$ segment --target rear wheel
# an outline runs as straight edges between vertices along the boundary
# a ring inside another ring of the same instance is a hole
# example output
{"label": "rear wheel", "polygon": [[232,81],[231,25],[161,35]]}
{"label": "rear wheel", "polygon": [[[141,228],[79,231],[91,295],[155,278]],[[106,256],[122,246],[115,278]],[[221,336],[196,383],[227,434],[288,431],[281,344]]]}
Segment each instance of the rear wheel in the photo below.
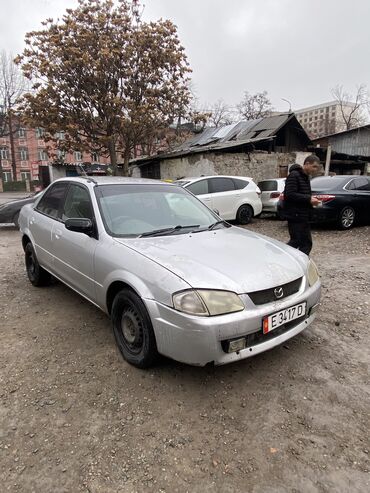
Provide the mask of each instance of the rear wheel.
{"label": "rear wheel", "polygon": [[145,306],[141,299],[132,291],[128,289],[124,289],[115,296],[112,308],[112,319],[114,335],[119,349],[125,360],[139,368],[147,368],[153,365],[158,358],[158,354],[154,332],[150,318]]}
{"label": "rear wheel", "polygon": [[35,286],[44,286],[49,284],[51,280],[51,275],[39,265],[32,243],[28,242],[25,248],[25,261],[27,273],[29,279],[31,283]]}
{"label": "rear wheel", "polygon": [[348,229],[352,227],[355,221],[355,212],[353,208],[349,206],[345,206],[340,213],[338,221],[339,227],[342,229]]}
{"label": "rear wheel", "polygon": [[237,212],[236,219],[238,223],[244,225],[250,223],[254,215],[254,213],[253,208],[249,205],[242,205],[238,210]]}

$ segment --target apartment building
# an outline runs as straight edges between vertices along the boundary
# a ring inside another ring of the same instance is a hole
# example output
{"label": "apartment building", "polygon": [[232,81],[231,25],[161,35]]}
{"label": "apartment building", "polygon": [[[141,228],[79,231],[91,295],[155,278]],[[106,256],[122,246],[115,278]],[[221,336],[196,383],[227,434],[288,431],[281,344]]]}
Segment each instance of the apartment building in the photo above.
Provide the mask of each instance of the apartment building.
{"label": "apartment building", "polygon": [[[354,108],[354,103],[349,103],[341,106],[337,101],[332,101],[327,103],[296,110],[295,111],[296,117],[300,123],[307,132],[311,138],[316,138],[346,130],[346,125],[343,118],[342,109],[345,116],[348,115]],[[355,117],[360,115],[354,115]]]}
{"label": "apartment building", "polygon": [[[77,165],[84,163],[89,163],[92,165],[104,165],[109,164],[109,158],[102,156],[97,153],[92,154],[79,150],[69,153],[64,153],[55,145],[49,142],[48,147],[44,139],[44,131],[41,127],[37,128],[30,128],[19,126],[13,136],[14,152],[16,167],[16,181],[35,181],[42,180],[43,176],[46,182],[53,180],[53,166],[59,164],[59,168],[62,168],[65,176],[77,174]],[[4,182],[13,181],[12,155],[10,137],[6,136],[0,139],[0,154],[3,177]],[[58,141],[62,142],[65,137],[63,132],[57,133]]]}

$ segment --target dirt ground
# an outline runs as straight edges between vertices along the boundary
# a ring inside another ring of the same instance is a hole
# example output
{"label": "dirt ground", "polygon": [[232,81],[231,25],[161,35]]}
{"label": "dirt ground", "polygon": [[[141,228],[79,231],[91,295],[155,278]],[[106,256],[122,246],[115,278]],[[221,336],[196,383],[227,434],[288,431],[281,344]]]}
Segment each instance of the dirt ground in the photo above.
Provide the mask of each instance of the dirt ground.
{"label": "dirt ground", "polygon": [[[87,492],[91,493],[142,492],[251,492],[255,493],[304,492],[370,492],[370,227],[361,227],[345,232],[315,228],[313,256],[322,275],[323,290],[322,305],[314,325],[296,338],[271,351],[229,366],[197,368],[166,360],[148,372],[130,367],[118,354],[107,316],[59,283],[47,288],[33,288],[26,279],[19,233],[12,226],[0,229],[0,475],[1,491],[24,492]],[[286,223],[268,219],[258,219],[248,228],[287,241]]]}

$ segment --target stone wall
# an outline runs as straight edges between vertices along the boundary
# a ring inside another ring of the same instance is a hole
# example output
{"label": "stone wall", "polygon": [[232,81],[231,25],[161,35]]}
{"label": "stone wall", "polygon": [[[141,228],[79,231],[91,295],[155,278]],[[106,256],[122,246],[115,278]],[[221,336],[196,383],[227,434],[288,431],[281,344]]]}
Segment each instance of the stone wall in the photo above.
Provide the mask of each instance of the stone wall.
{"label": "stone wall", "polygon": [[[188,156],[164,160],[161,163],[161,179],[170,179],[174,180],[184,177],[197,177],[203,175],[224,175],[247,176],[252,177],[255,182],[264,179],[278,177],[286,174],[290,165],[296,162],[297,154],[303,154],[307,155],[310,153],[270,153],[260,151],[248,154],[246,153],[229,153],[217,154],[215,153],[195,154]],[[303,159],[299,156],[299,162]]]}

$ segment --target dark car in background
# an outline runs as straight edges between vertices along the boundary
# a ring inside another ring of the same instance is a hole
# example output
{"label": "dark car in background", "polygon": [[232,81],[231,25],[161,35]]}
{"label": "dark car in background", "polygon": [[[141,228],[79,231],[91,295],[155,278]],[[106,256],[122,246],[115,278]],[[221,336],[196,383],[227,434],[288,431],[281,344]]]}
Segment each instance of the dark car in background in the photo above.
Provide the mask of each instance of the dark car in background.
{"label": "dark car in background", "polygon": [[29,196],[22,199],[12,200],[0,205],[0,223],[6,223],[10,224],[14,223],[18,229],[18,224],[19,214],[22,207],[27,204],[33,203],[36,199],[42,192],[37,193]]}
{"label": "dark car in background", "polygon": [[[314,207],[312,211],[311,218],[311,223],[334,223],[341,229],[348,229],[357,224],[370,224],[370,177],[366,176],[352,175],[338,175],[334,176],[324,176],[313,178],[311,182],[312,195],[318,198],[321,202],[320,206]],[[284,216],[284,196],[282,193],[278,205],[278,211],[280,215]]]}

